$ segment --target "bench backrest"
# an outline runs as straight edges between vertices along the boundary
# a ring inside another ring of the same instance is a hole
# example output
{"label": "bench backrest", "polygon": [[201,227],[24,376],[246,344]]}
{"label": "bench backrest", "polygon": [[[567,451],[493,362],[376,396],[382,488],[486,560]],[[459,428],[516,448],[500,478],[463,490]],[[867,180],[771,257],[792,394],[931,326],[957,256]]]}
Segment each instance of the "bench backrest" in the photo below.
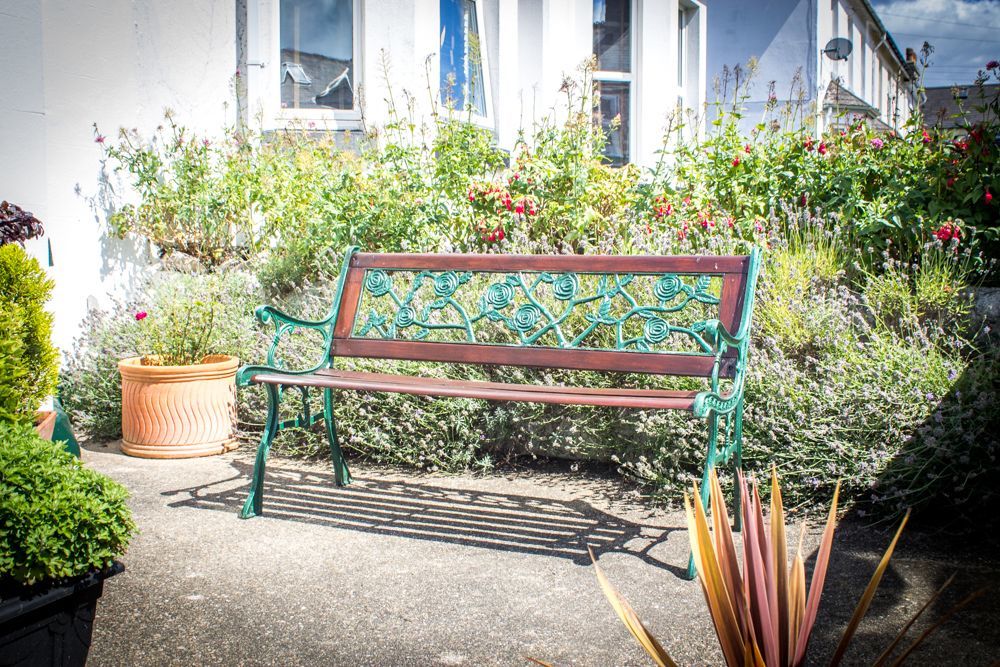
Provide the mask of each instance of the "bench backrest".
{"label": "bench backrest", "polygon": [[[699,376],[711,377],[716,358],[702,335],[704,320],[717,319],[733,334],[749,319],[757,268],[756,256],[626,256],[438,254],[372,254],[350,250],[344,260],[330,353],[335,357],[358,357]],[[734,375],[735,350],[725,356],[719,372],[724,378]]]}

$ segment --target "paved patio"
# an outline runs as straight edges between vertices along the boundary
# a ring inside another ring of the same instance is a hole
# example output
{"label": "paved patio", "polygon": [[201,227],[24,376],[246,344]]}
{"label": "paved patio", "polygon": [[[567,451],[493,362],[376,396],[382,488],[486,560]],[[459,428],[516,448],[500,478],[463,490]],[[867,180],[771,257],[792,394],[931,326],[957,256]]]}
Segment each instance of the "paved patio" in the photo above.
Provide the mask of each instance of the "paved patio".
{"label": "paved patio", "polygon": [[[525,470],[485,477],[430,475],[352,465],[356,484],[336,490],[328,465],[274,458],[269,466],[265,516],[243,522],[235,516],[246,492],[252,461],[250,448],[207,459],[156,461],[126,457],[113,445],[87,445],[84,461],[128,486],[140,532],[124,560],[127,572],[109,581],[99,607],[90,665],[526,665],[528,655],[559,665],[651,665],[618,621],[597,585],[584,545],[593,544],[603,567],[676,660],[683,664],[719,664],[721,660],[698,584],[680,577],[688,552],[682,514],[649,511],[616,479],[567,471]],[[953,570],[960,570],[954,591],[938,612],[976,586],[997,584],[998,560],[973,554],[957,557],[950,542],[915,535],[905,539],[847,663],[868,664],[892,638],[902,623]],[[835,553],[819,622],[832,630],[817,635],[814,655],[828,657],[888,537],[864,527],[845,526]],[[990,665],[1000,651],[1000,604],[992,594],[943,628],[911,664]],[[806,544],[815,544],[815,529]]]}

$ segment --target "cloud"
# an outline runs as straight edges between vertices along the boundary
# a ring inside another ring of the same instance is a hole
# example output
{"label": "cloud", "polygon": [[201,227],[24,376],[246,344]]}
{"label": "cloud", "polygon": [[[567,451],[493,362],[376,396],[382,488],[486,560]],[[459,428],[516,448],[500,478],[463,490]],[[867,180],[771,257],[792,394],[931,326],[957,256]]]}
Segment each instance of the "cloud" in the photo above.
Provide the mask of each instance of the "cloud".
{"label": "cloud", "polygon": [[908,46],[918,51],[926,40],[935,48],[924,81],[926,86],[945,86],[955,84],[971,84],[982,67],[990,60],[1000,60],[1000,0],[890,0],[873,2],[873,6],[902,51]]}

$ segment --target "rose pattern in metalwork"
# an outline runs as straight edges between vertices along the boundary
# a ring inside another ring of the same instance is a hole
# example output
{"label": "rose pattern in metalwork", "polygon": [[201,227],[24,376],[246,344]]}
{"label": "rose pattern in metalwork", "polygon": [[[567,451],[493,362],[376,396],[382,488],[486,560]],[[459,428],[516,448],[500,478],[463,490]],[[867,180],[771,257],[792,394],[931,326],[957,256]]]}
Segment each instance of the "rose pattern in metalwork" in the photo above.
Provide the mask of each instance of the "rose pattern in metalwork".
{"label": "rose pattern in metalwork", "polygon": [[643,329],[644,339],[647,344],[657,344],[663,342],[669,336],[671,329],[670,325],[666,321],[661,318],[653,316],[645,321]]}
{"label": "rose pattern in metalwork", "polygon": [[447,271],[437,276],[434,281],[434,291],[437,296],[442,297],[449,297],[453,295],[463,282],[467,282],[468,278],[464,281],[453,271]]}
{"label": "rose pattern in metalwork", "polygon": [[539,307],[533,304],[526,304],[521,306],[516,310],[512,321],[514,329],[522,334],[531,331],[538,323],[542,316],[542,313]]}
{"label": "rose pattern in metalwork", "polygon": [[388,293],[392,288],[392,281],[390,276],[383,270],[372,270],[367,273],[365,280],[365,289],[373,296],[378,297],[383,296]]}
{"label": "rose pattern in metalwork", "polygon": [[553,295],[558,299],[564,301],[569,301],[575,297],[579,289],[579,281],[575,273],[565,273],[552,280],[552,285]]}
{"label": "rose pattern in metalwork", "polygon": [[412,307],[408,306],[402,306],[397,313],[395,320],[397,327],[404,328],[411,326],[416,320],[416,313]]}
{"label": "rose pattern in metalwork", "polygon": [[[581,293],[580,275],[571,272],[555,275],[548,273],[510,273],[489,284],[478,299],[478,312],[469,312],[455,296],[474,277],[472,272],[435,271],[403,272],[413,274],[405,293],[396,290],[390,270],[370,269],[363,282],[365,292],[393,310],[386,314],[375,308],[357,318],[353,335],[362,337],[374,335],[386,339],[398,338],[402,329],[411,327],[416,330],[406,338],[433,341],[432,333],[447,330],[455,331],[467,342],[490,342],[477,338],[477,325],[483,321],[498,323],[517,336],[517,344],[587,349],[610,349],[650,352],[677,333],[692,340],[702,353],[711,354],[714,348],[711,336],[705,338],[706,321],[699,321],[687,326],[671,325],[665,315],[679,312],[693,302],[717,306],[720,299],[709,291],[713,274],[653,276],[652,293],[655,303],[641,304],[636,295],[641,291],[633,274],[591,274],[597,285]],[[599,329],[613,331],[615,342],[595,348],[588,345],[588,338]],[[433,289],[434,299],[419,306],[418,295],[429,281]],[[631,337],[625,333],[635,317],[642,321],[641,333]],[[581,318],[569,319],[575,310],[584,311],[582,330],[569,331],[570,321],[575,329],[581,329]],[[547,293],[561,305],[556,309],[542,297]],[[685,278],[694,278],[692,285]]]}
{"label": "rose pattern in metalwork", "polygon": [[681,281],[676,275],[670,274],[666,274],[659,279],[655,284],[653,289],[655,297],[662,302],[670,301],[680,292],[681,286]]}
{"label": "rose pattern in metalwork", "polygon": [[486,303],[491,307],[498,310],[504,308],[512,303],[515,297],[515,292],[513,287],[505,282],[491,284],[487,290],[485,296]]}

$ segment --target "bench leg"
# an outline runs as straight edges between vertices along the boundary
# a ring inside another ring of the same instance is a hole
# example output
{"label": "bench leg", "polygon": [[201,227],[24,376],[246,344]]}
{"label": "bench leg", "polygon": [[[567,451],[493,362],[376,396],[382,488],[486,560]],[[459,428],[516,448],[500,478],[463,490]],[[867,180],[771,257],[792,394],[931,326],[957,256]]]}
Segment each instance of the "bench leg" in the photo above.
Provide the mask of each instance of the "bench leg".
{"label": "bench leg", "polygon": [[324,388],[324,417],[326,432],[330,447],[336,486],[345,486],[351,483],[352,479],[338,440],[333,409],[333,391],[329,388]]}
{"label": "bench leg", "polygon": [[733,456],[734,478],[736,482],[734,486],[734,502],[733,506],[734,518],[734,530],[741,531],[742,527],[741,506],[741,496],[739,489],[738,482],[742,474],[742,432],[744,403],[742,397],[736,407],[735,411],[730,414],[729,418],[734,419],[733,438]]}
{"label": "bench leg", "polygon": [[[719,415],[713,411],[708,418],[709,434],[709,439],[704,470],[700,488],[700,502],[707,513],[709,509],[710,486],[709,488],[710,471],[714,468],[718,451]],[[696,569],[694,561],[693,552],[689,552],[689,560],[687,574],[687,579],[694,579],[696,575]]]}
{"label": "bench leg", "polygon": [[257,453],[250,491],[240,514],[241,518],[245,519],[260,515],[262,511],[263,499],[263,486],[266,461],[272,441],[278,429],[279,385],[265,384],[268,398],[268,413],[265,427]]}

